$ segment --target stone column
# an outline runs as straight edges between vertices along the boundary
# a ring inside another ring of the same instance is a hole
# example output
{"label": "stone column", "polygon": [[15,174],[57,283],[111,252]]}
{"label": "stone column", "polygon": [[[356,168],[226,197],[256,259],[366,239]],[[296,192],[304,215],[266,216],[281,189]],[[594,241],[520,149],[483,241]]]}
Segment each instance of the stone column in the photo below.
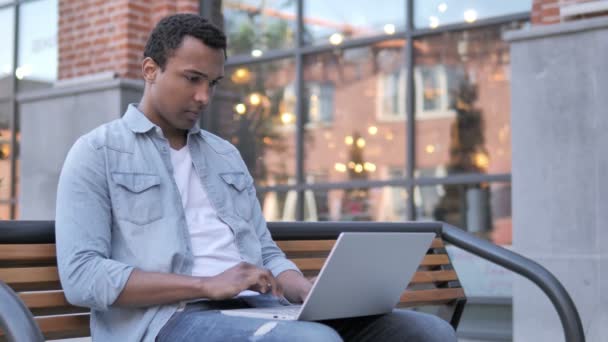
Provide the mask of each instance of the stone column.
{"label": "stone column", "polygon": [[57,183],[62,165],[67,153],[75,141],[83,134],[104,123],[120,117],[129,103],[138,102],[143,92],[143,81],[108,78],[106,79],[85,80],[76,84],[33,92],[19,96],[21,141],[20,146],[19,201],[20,219],[35,219],[54,220]]}
{"label": "stone column", "polygon": [[[544,265],[563,283],[575,302],[581,317],[588,341],[605,341],[608,334],[608,34],[608,17],[590,19],[540,26],[506,34],[505,38],[511,42],[512,133],[513,149],[512,169],[513,199],[513,246],[516,251]],[[556,312],[545,295],[532,283],[522,278],[517,278],[513,288],[514,341],[564,341],[562,327]]]}

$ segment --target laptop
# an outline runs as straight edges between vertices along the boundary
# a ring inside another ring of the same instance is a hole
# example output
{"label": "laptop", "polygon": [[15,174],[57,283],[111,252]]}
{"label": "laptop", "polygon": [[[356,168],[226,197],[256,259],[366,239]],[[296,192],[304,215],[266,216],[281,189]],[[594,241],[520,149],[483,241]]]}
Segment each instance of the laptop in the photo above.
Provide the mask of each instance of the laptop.
{"label": "laptop", "polygon": [[252,308],[220,310],[224,315],[241,316],[270,319],[315,321],[342,318],[383,314],[391,312],[399,301],[401,295],[406,288],[430,246],[435,233],[421,233],[347,232],[340,234],[303,305],[290,305],[266,308]]}

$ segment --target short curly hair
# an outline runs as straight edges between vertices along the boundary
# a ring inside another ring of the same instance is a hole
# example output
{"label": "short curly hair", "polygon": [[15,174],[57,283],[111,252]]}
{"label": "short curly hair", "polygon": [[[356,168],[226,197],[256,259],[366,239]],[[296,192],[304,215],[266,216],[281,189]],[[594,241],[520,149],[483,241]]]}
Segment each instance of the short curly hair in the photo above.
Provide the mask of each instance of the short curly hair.
{"label": "short curly hair", "polygon": [[155,61],[163,71],[169,58],[171,57],[175,50],[179,48],[185,36],[191,36],[199,40],[209,47],[223,50],[226,57],[226,36],[218,27],[199,15],[193,14],[174,14],[161,19],[154,28],[149,37],[144,50],[144,58],[149,57]]}

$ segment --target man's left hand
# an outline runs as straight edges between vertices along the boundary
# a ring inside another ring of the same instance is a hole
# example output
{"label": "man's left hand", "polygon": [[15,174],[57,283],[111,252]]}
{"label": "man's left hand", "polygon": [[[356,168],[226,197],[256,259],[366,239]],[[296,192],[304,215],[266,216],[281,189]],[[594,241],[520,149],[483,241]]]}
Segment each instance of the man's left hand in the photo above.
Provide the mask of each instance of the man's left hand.
{"label": "man's left hand", "polygon": [[285,295],[286,299],[293,303],[302,303],[306,298],[312,287],[313,283],[299,273],[293,270],[288,270],[281,273],[276,277],[277,281],[281,286]]}

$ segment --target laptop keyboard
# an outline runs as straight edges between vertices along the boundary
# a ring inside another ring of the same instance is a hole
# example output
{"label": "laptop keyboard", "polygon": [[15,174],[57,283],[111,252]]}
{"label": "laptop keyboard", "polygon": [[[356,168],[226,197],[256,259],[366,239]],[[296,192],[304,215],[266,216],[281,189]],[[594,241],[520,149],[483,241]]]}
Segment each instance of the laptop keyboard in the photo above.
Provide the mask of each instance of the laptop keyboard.
{"label": "laptop keyboard", "polygon": [[272,314],[294,316],[298,314],[302,306],[298,305],[293,306],[269,307],[267,308],[259,308],[251,309],[256,311],[256,312]]}

